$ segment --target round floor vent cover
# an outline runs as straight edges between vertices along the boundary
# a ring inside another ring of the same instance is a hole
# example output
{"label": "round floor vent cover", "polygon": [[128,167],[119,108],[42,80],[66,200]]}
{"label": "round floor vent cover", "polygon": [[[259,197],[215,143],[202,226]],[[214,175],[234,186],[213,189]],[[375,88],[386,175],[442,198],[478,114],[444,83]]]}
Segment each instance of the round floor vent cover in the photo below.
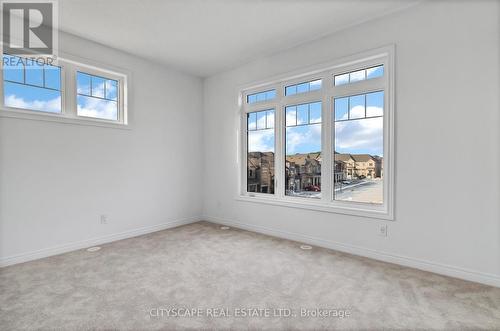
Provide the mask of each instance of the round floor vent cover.
{"label": "round floor vent cover", "polygon": [[94,246],[96,247],[91,247],[86,250],[89,252],[95,252],[100,250],[101,248],[102,247]]}
{"label": "round floor vent cover", "polygon": [[223,230],[227,230],[231,228],[228,226],[221,226],[220,229]]}
{"label": "round floor vent cover", "polygon": [[300,249],[305,250],[311,250],[312,248],[312,246],[308,245],[300,245]]}

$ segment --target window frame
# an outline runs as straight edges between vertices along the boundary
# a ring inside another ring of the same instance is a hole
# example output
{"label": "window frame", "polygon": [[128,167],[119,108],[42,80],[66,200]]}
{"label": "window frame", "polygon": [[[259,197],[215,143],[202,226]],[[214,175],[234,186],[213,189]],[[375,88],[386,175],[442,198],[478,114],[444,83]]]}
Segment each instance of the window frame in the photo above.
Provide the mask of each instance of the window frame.
{"label": "window frame", "polygon": [[[128,108],[128,90],[130,86],[130,72],[110,65],[100,63],[90,60],[59,52],[59,56],[55,64],[61,68],[61,113],[53,113],[34,110],[10,107],[4,104],[4,94],[3,65],[0,65],[0,117],[16,118],[64,123],[71,124],[96,126],[123,129],[131,129],[130,112]],[[112,120],[81,116],[77,115],[77,86],[76,77],[77,71],[83,72],[94,75],[118,81],[117,101],[118,107],[118,120]],[[24,56],[15,55],[20,57],[27,58]]]}
{"label": "window frame", "polygon": [[[240,121],[239,132],[240,142],[238,146],[239,179],[236,200],[276,205],[387,220],[394,220],[394,62],[395,48],[393,44],[336,60],[326,64],[321,64],[268,79],[264,81],[239,87],[239,113]],[[334,200],[333,155],[334,137],[334,98],[370,93],[384,90],[383,139],[384,157],[383,204],[376,204],[361,202]],[[285,114],[285,107],[289,105],[322,101],[321,144],[322,148],[321,181],[321,199],[316,199],[285,195],[285,143],[286,139]],[[247,185],[246,180],[247,169],[246,160],[247,151],[246,132],[246,113],[271,108],[275,108],[275,194],[260,194],[253,192],[246,192]],[[335,86],[333,81],[336,75],[384,64],[384,76]],[[319,90],[285,96],[285,87],[300,81],[308,81],[322,78],[322,86]],[[276,97],[273,101],[250,104],[246,103],[247,95],[272,88],[276,89]]]}

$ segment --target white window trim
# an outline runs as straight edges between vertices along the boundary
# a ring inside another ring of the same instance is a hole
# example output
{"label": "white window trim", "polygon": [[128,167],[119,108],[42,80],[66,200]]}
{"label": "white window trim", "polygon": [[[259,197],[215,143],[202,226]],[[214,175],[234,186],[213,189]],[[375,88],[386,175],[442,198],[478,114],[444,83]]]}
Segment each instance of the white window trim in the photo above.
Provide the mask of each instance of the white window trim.
{"label": "white window trim", "polygon": [[[239,119],[238,140],[238,149],[237,153],[239,170],[238,186],[236,199],[240,201],[259,203],[327,212],[388,220],[394,220],[394,68],[395,45],[390,45],[336,60],[330,63],[318,65],[301,70],[292,72],[238,88]],[[333,97],[363,93],[384,90],[384,191],[383,204],[374,204],[333,200],[333,179],[330,173],[333,158],[332,153],[333,140],[332,127]],[[284,187],[285,177],[284,165],[285,161],[284,143],[285,139],[284,120],[284,107],[291,104],[322,101],[322,199],[312,199],[286,196]],[[247,147],[246,114],[253,111],[275,108],[275,194],[247,192]],[[343,73],[384,63],[384,77],[374,78],[334,87],[334,76]],[[322,87],[319,91],[284,96],[284,88],[299,81],[313,80],[322,78]],[[247,104],[245,95],[272,88],[276,88],[276,98],[272,100]]]}
{"label": "white window trim", "polygon": [[[66,53],[59,52],[59,56],[56,64],[61,67],[61,89],[62,109],[61,113],[52,113],[33,110],[10,107],[4,105],[3,72],[3,66],[0,64],[0,117],[53,122],[68,124],[94,126],[121,129],[132,129],[130,107],[129,92],[131,81],[131,72],[114,66],[79,57]],[[118,98],[118,120],[110,120],[87,117],[77,115],[76,71],[80,71],[94,75],[102,76],[106,78],[117,80],[119,85]]]}

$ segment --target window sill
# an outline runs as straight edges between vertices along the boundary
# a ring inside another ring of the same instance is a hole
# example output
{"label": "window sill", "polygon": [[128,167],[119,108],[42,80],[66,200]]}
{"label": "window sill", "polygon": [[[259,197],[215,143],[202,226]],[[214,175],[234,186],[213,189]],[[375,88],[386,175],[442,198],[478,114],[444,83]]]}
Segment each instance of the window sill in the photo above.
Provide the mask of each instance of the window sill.
{"label": "window sill", "polygon": [[393,221],[394,218],[392,213],[381,209],[375,209],[365,208],[368,206],[364,204],[359,204],[354,207],[342,206],[332,203],[327,203],[320,201],[301,201],[294,199],[280,199],[273,197],[265,197],[261,195],[257,196],[240,195],[236,197],[236,201],[266,204],[287,207],[303,209],[324,212],[340,214],[363,217],[373,219],[379,219]]}
{"label": "window sill", "polygon": [[130,125],[117,122],[111,122],[107,120],[92,119],[83,117],[70,117],[60,114],[39,112],[30,110],[16,109],[5,107],[0,107],[0,118],[10,118],[28,120],[52,122],[58,123],[75,125],[92,126],[126,130],[130,130],[132,129]]}

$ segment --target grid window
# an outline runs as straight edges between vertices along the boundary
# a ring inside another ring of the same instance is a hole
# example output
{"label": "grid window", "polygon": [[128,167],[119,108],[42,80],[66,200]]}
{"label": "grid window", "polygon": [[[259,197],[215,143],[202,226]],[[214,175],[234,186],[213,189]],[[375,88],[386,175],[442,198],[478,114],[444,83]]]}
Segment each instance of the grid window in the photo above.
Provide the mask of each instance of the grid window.
{"label": "grid window", "polygon": [[61,69],[60,67],[34,61],[30,59],[4,54],[3,57],[3,73],[4,105],[8,107],[17,108],[50,113],[62,113],[61,82]]}
{"label": "grid window", "polygon": [[269,194],[274,194],[275,166],[275,135],[274,131],[275,113],[274,109],[260,111],[247,114],[247,191]]}
{"label": "grid window", "polygon": [[384,91],[370,93],[339,98],[335,98],[334,103],[334,156],[334,200],[348,201],[379,204],[383,204],[384,156],[383,131]]}
{"label": "grid window", "polygon": [[76,76],[77,84],[77,115],[79,116],[90,117],[99,119],[112,120],[117,121],[119,114],[118,94],[119,86],[118,81],[78,71]]}
{"label": "grid window", "polygon": [[286,138],[285,143],[286,148],[285,169],[285,194],[289,196],[312,198],[321,198],[321,163],[322,159],[321,152],[321,116],[322,102],[314,102],[305,104],[292,105],[285,107],[286,127]]}
{"label": "grid window", "polygon": [[273,90],[269,90],[261,92],[251,94],[247,95],[247,103],[250,103],[248,104],[259,102],[272,100],[277,97],[276,96],[276,90],[272,89]]}
{"label": "grid window", "polygon": [[[392,220],[394,216],[394,193],[393,156],[394,144],[393,111],[394,97],[391,91],[392,69],[394,65],[393,47],[383,47],[376,56],[373,51],[367,52],[365,60],[353,57],[343,66],[336,62],[320,71],[298,77],[295,71],[289,79],[273,80],[265,87],[261,87],[261,92],[275,88],[277,92],[271,102],[260,104],[248,104],[264,99],[266,95],[249,94],[242,91],[246,102],[240,104],[242,117],[241,144],[241,158],[240,167],[242,183],[240,190],[242,200],[359,216]],[[259,172],[264,152],[271,153],[272,164],[278,162],[272,173],[275,177],[273,195],[261,195],[257,198],[250,192],[262,192],[262,183]],[[266,108],[274,108],[271,117],[267,112]],[[351,71],[354,61],[358,67]],[[255,87],[249,87],[249,91],[254,91]]]}
{"label": "grid window", "polygon": [[319,80],[315,80],[298,84],[292,85],[285,87],[285,96],[294,95],[296,94],[309,92],[313,91],[320,90],[322,85],[322,79],[317,79]]}
{"label": "grid window", "polygon": [[336,122],[357,119],[383,116],[383,109],[384,95],[383,91],[369,93],[338,98],[335,98],[334,103],[334,109],[335,107],[334,116]]}
{"label": "grid window", "polygon": [[356,82],[374,78],[382,77],[384,74],[384,65],[378,65],[380,66],[370,67],[370,68],[353,71],[338,75],[335,75],[334,80],[334,85],[336,86],[343,85]]}

